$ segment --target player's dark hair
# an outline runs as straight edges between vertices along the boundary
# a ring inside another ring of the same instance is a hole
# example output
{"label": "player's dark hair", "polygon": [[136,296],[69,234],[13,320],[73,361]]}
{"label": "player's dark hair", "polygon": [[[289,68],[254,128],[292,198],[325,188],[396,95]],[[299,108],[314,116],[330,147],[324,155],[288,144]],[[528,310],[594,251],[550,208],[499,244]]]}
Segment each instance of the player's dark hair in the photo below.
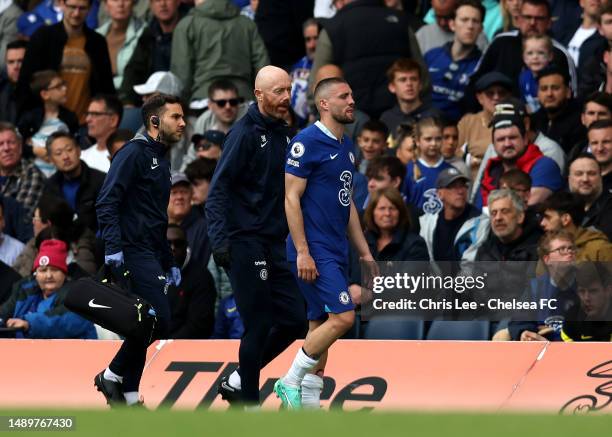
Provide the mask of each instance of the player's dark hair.
{"label": "player's dark hair", "polygon": [[318,82],[313,92],[315,103],[319,101],[320,95],[325,93],[331,86],[339,84],[345,84],[347,83],[345,79],[338,77],[327,78],[322,80]]}

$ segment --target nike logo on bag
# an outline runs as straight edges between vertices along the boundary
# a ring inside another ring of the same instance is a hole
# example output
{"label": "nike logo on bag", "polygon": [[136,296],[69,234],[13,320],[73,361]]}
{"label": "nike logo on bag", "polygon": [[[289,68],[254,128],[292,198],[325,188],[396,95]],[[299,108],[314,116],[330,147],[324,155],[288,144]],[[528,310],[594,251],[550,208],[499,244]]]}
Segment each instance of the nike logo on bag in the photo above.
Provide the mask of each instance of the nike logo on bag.
{"label": "nike logo on bag", "polygon": [[266,141],[260,144],[261,149],[262,148],[266,146],[268,142],[269,141]]}
{"label": "nike logo on bag", "polygon": [[155,165],[152,164],[151,167],[152,170],[157,168],[158,166],[159,168],[159,164]]}
{"label": "nike logo on bag", "polygon": [[112,309],[110,308],[112,307],[103,305],[95,304],[94,301],[96,299],[91,299],[88,304],[89,307],[94,308],[99,308]]}
{"label": "nike logo on bag", "polygon": [[333,161],[338,155],[338,153],[334,154],[330,154],[330,157]]}

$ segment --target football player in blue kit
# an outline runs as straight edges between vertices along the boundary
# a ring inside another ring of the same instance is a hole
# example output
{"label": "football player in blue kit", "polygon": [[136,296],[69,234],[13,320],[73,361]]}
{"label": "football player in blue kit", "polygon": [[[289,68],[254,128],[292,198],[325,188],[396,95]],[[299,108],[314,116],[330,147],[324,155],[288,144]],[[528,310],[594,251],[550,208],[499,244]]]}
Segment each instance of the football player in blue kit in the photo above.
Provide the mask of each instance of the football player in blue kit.
{"label": "football player in blue kit", "polygon": [[314,95],[321,120],[301,131],[290,144],[285,169],[285,207],[290,233],[287,243],[287,258],[298,281],[299,287],[307,302],[307,315],[309,322],[309,332],[288,373],[276,383],[274,389],[284,406],[291,409],[298,409],[302,406],[318,408],[323,382],[322,377],[329,347],[353,326],[355,316],[354,305],[349,294],[348,277],[348,236],[363,261],[374,262],[363,234],[357,212],[352,200],[352,183],[354,167],[353,145],[344,132],[344,125],[354,121],[354,103],[351,88],[342,78],[323,79],[316,87]]}

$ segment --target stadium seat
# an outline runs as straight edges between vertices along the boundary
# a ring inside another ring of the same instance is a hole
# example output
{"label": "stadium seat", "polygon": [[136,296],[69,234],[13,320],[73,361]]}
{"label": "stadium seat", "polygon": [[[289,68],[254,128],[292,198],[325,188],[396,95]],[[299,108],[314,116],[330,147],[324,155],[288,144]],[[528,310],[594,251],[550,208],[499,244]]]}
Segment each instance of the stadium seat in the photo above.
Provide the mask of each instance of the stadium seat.
{"label": "stadium seat", "polygon": [[438,320],[433,322],[427,334],[426,340],[489,340],[490,323],[487,321],[446,321]]}
{"label": "stadium seat", "polygon": [[379,339],[402,340],[421,340],[424,336],[424,322],[420,320],[414,320],[403,318],[374,318],[368,322],[365,337],[367,339]]}

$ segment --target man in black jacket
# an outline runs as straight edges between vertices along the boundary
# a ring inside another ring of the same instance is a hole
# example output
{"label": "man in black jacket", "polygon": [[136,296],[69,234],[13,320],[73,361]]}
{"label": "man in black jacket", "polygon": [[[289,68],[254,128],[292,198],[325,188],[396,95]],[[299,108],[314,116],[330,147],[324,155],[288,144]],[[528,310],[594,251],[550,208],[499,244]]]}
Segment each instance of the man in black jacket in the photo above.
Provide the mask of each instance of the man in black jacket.
{"label": "man in black jacket", "polygon": [[169,338],[180,339],[207,339],[211,337],[214,326],[216,292],[213,277],[209,271],[193,261],[185,233],[179,225],[169,223],[167,231],[167,237],[176,263],[181,269],[181,283],[178,287],[173,285],[168,288],[168,297],[170,304],[172,316],[169,334]]}
{"label": "man in black jacket", "polygon": [[518,195],[513,191],[507,189],[493,190],[489,196],[489,207],[491,230],[488,238],[478,250],[475,261],[538,261],[537,248],[538,240],[542,234],[537,225],[532,227],[524,225],[525,213],[525,205]]}
{"label": "man in black jacket", "polygon": [[169,284],[180,285],[181,279],[180,269],[175,265],[166,234],[168,222],[167,209],[170,192],[170,164],[166,157],[169,147],[180,140],[186,125],[180,99],[159,93],[151,98],[141,107],[146,134],[137,136],[121,148],[115,155],[96,204],[98,222],[105,247],[105,263],[119,273],[129,272],[132,293],[143,298],[152,305],[157,319],[154,332],[148,337],[127,337],[109,366],[95,377],[94,381],[97,388],[111,405],[121,404],[133,405],[139,403],[138,390],[145,362],[147,348],[152,340],[167,338],[171,316],[166,292]]}
{"label": "man in black jacket", "polygon": [[538,98],[541,108],[531,116],[534,130],[541,132],[548,137],[558,143],[567,155],[574,145],[585,136],[586,132],[585,128],[581,121],[580,105],[573,99],[569,83],[569,77],[564,74],[563,70],[553,65],[547,67],[538,74]]}
{"label": "man in black jacket", "polygon": [[224,141],[224,149],[212,180],[206,207],[209,233],[215,262],[226,269],[234,292],[237,305],[245,326],[239,353],[240,371],[223,380],[219,388],[224,399],[231,401],[240,400],[250,404],[259,404],[259,383],[260,369],[272,360],[305,331],[306,325],[305,304],[287,262],[285,243],[288,231],[284,208],[284,173],[286,150],[290,140],[284,119],[290,108],[291,80],[285,70],[267,65],[258,72],[255,83],[255,95],[257,102],[249,107],[247,114],[235,124]]}
{"label": "man in black jacket", "polygon": [[47,180],[43,194],[52,194],[59,197],[63,197],[70,205],[77,215],[80,222],[90,229],[95,232],[98,228],[96,219],[95,202],[104,181],[105,174],[97,170],[89,168],[86,163],[80,160],[80,148],[76,141],[69,133],[58,131],[49,136],[46,146],[48,155],[57,169],[56,173]]}
{"label": "man in black jacket", "polygon": [[[388,8],[378,0],[350,0],[334,17],[323,24],[324,29],[320,33],[311,76],[313,82],[319,67],[328,64],[338,65],[344,71],[344,77],[352,88],[355,100],[361,109],[371,117],[378,117],[384,111],[392,107],[395,102],[394,96],[389,92],[386,71],[397,58],[412,58],[424,66],[422,56],[415,35],[409,24],[408,19],[402,12]],[[424,89],[429,89],[429,76],[420,78]],[[426,68],[420,70],[426,72]]]}
{"label": "man in black jacket", "polygon": [[[525,36],[546,34],[550,30],[552,22],[548,0],[524,0],[521,7],[521,13],[518,25],[520,29],[499,34],[491,43],[485,52],[475,72],[471,77],[470,83],[474,84],[485,74],[491,71],[498,71],[509,77],[515,85],[514,94],[518,96],[518,78],[524,63],[516,60],[522,59],[522,41]],[[570,79],[571,89],[575,92],[577,88],[576,70],[573,61],[564,46],[553,39],[553,62],[561,68]]]}
{"label": "man in black jacket", "polygon": [[17,85],[18,109],[19,113],[32,107],[34,100],[29,85],[34,72],[48,69],[57,70],[67,84],[68,96],[65,106],[77,115],[82,124],[90,97],[100,93],[115,93],[109,53],[105,38],[86,26],[85,22],[92,0],[60,0],[60,5],[64,13],[62,21],[56,24],[39,28],[31,37],[25,56]]}

